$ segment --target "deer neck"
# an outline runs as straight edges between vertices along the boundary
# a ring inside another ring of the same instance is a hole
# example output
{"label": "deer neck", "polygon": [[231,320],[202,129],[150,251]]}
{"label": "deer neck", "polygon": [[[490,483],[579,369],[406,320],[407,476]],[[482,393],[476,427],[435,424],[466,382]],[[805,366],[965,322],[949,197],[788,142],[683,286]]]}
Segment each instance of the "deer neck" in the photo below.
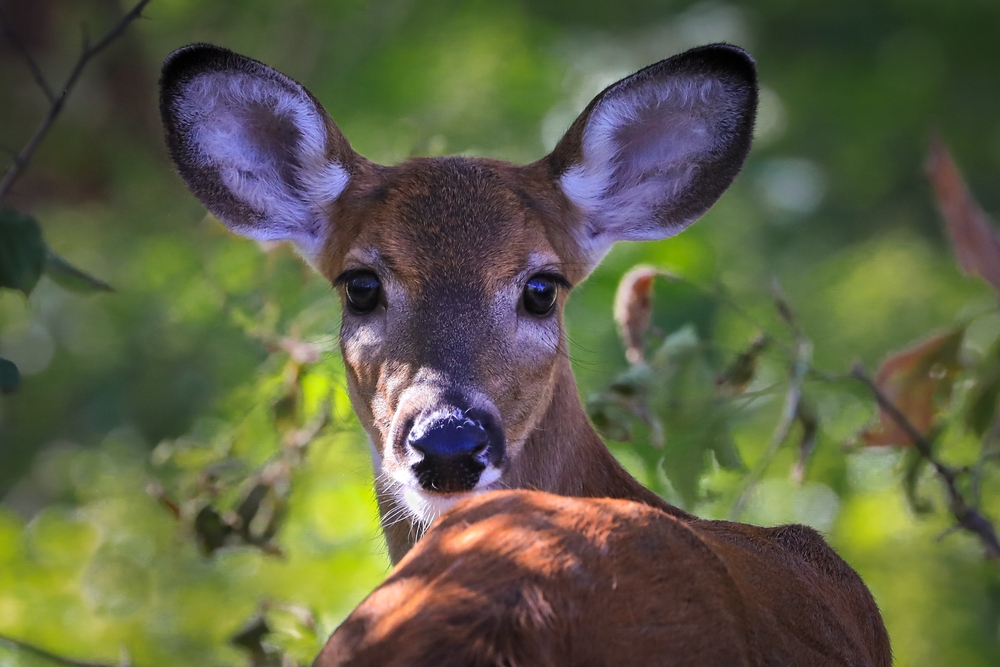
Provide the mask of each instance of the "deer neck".
{"label": "deer neck", "polygon": [[687,516],[680,510],[670,505],[635,479],[615,458],[592,426],[580,401],[578,390],[568,357],[563,357],[556,363],[554,388],[549,407],[525,444],[523,452],[518,456],[505,476],[509,487],[534,489],[565,496],[613,498],[632,500],[656,507],[678,516]]}

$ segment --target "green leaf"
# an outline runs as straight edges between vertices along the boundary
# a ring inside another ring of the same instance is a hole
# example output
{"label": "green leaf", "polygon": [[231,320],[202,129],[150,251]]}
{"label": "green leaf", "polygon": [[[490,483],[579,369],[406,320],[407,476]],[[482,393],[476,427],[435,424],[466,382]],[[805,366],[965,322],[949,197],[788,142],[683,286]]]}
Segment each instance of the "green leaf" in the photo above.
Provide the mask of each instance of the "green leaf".
{"label": "green leaf", "polygon": [[915,514],[927,514],[934,510],[930,501],[919,494],[918,487],[927,463],[925,459],[917,452],[912,447],[905,451],[903,462],[903,489],[908,505]]}
{"label": "green leaf", "polygon": [[588,400],[588,412],[602,435],[614,440],[632,442],[632,449],[652,471],[661,468],[682,503],[690,507],[697,501],[700,479],[713,460],[725,469],[744,470],[744,465],[732,439],[729,426],[730,411],[727,401],[717,395],[716,370],[693,325],[688,324],[669,335],[651,357],[649,364],[633,364],[601,392]]}
{"label": "green leaf", "polygon": [[43,241],[40,227],[34,218],[9,209],[0,209],[0,288],[8,288],[22,291],[26,295],[30,294],[40,278],[45,262],[45,245]]}
{"label": "green leaf", "polygon": [[46,246],[45,253],[44,272],[55,282],[67,290],[80,293],[88,293],[100,291],[113,292],[114,290],[110,285],[88,274],[73,266]]}
{"label": "green leaf", "polygon": [[993,345],[985,358],[975,370],[974,382],[969,393],[967,410],[965,416],[966,424],[978,437],[982,438],[996,417],[1000,392],[1000,340]]}
{"label": "green leaf", "polygon": [[725,469],[742,470],[744,465],[733,442],[729,427],[728,402],[719,398],[716,383],[717,373],[693,326],[688,324],[668,336],[654,355],[651,363],[656,370],[656,383],[650,395],[650,412],[654,413],[663,425],[665,437],[663,469],[687,507],[691,507],[698,498],[699,480],[714,459]]}
{"label": "green leaf", "polygon": [[589,398],[586,405],[588,415],[594,427],[604,439],[619,442],[629,442],[632,438],[632,425],[635,415],[619,406],[616,401],[609,400],[604,394],[597,394]]}
{"label": "green leaf", "polygon": [[0,393],[11,393],[15,391],[19,385],[20,379],[20,374],[16,365],[12,362],[4,358],[0,358]]}

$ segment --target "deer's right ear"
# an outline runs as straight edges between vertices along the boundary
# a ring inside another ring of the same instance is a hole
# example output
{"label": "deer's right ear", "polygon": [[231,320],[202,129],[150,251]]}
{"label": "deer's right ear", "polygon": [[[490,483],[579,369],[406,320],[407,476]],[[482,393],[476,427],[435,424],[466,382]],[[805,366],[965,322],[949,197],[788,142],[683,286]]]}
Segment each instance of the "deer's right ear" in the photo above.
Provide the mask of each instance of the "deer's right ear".
{"label": "deer's right ear", "polygon": [[257,240],[292,241],[306,257],[315,256],[321,248],[328,228],[330,207],[347,185],[358,157],[317,100],[299,83],[262,63],[212,45],[195,44],[173,52],[164,63],[160,85],[160,108],[170,155],[184,181],[206,208],[235,232]]}
{"label": "deer's right ear", "polygon": [[580,218],[573,231],[577,243],[591,268],[616,240],[660,240],[677,233],[703,214],[728,187],[741,168],[750,147],[757,102],[756,64],[745,51],[731,45],[717,44],[691,50],[648,67],[608,87],[589,104],[546,160],[559,188],[576,209]]}

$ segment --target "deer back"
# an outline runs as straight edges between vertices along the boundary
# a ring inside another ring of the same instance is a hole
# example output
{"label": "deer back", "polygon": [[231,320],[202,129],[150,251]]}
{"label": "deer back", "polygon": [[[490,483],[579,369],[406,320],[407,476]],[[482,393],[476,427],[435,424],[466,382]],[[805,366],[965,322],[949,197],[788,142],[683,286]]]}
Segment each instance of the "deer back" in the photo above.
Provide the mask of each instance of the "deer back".
{"label": "deer back", "polygon": [[856,573],[810,528],[796,525],[763,528],[729,522],[680,519],[644,504],[621,500],[568,498],[538,492],[504,491],[462,502],[442,518],[390,575],[339,627],[315,662],[313,667],[492,666],[582,667],[604,665],[700,667],[784,665],[888,667],[892,663],[888,640],[876,603]]}

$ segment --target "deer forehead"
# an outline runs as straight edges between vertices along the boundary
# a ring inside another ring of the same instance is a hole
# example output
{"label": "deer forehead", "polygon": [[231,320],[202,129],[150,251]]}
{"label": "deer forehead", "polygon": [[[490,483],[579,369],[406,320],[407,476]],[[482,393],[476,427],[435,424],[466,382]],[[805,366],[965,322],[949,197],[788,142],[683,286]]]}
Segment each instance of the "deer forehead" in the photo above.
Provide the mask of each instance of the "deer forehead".
{"label": "deer forehead", "polygon": [[410,160],[393,168],[382,169],[376,176],[365,175],[349,187],[327,244],[325,272],[331,279],[348,269],[361,268],[385,271],[414,298],[431,298],[438,292],[460,288],[489,298],[534,270],[556,270],[563,260],[548,239],[544,209],[546,193],[533,184],[522,168],[506,163],[481,159],[448,157]]}

